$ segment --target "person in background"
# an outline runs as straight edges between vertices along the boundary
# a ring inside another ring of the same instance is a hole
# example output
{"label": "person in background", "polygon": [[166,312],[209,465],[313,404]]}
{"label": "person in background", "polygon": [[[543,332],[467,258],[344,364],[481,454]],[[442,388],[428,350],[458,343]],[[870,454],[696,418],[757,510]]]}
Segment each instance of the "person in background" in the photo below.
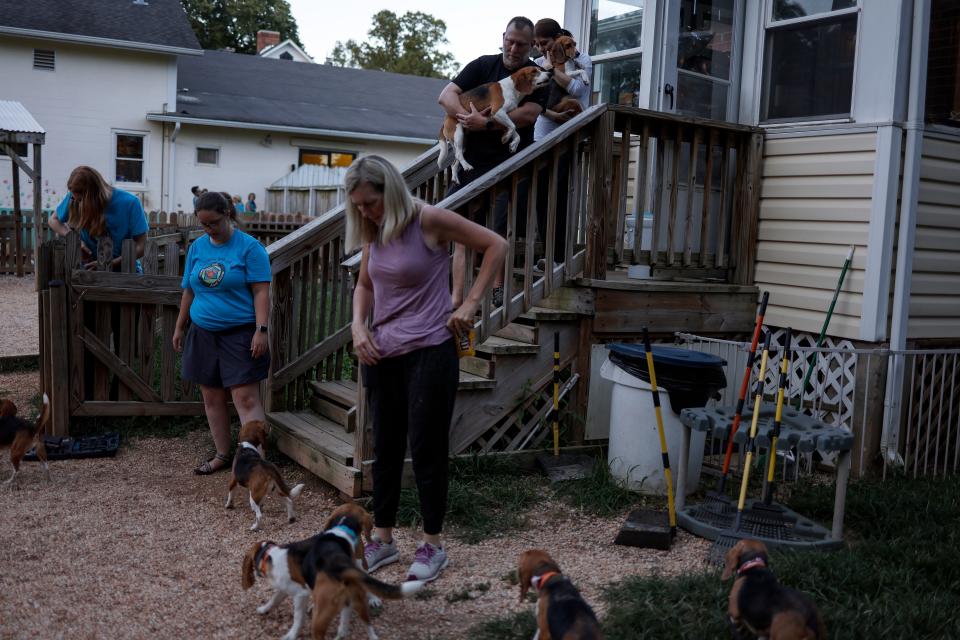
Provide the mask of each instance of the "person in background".
{"label": "person in background", "polygon": [[246,211],[249,213],[255,213],[257,210],[257,206],[255,200],[256,194],[252,192],[248,194],[246,206]]}
{"label": "person in background", "polygon": [[244,205],[239,195],[233,195],[232,198],[232,203],[237,214],[242,214],[245,212]]}
{"label": "person in background", "polygon": [[264,420],[264,411],[260,394],[260,382],[267,377],[270,363],[268,329],[271,268],[265,248],[254,238],[235,227],[237,216],[228,193],[208,192],[199,197],[196,215],[205,233],[192,243],[187,254],[182,282],[183,293],[173,339],[174,350],[182,353],[182,378],[199,384],[206,415],[216,449],[216,453],[193,470],[196,474],[205,475],[230,467],[230,415],[227,403],[229,392],[241,424],[254,420]]}
{"label": "person in background", "polygon": [[[565,260],[567,221],[567,200],[569,177],[569,152],[565,152],[558,157],[556,189],[556,218],[553,261],[556,266]],[[534,63],[542,66],[546,61],[546,55],[556,38],[562,35],[571,36],[570,32],[563,29],[556,20],[546,18],[538,21],[534,28],[534,43],[542,54]],[[554,66],[551,84],[556,83],[557,87],[576,99],[584,110],[589,106],[590,88],[580,79],[566,75],[562,66]],[[549,170],[545,168],[539,172],[537,194],[537,219],[540,238],[546,246],[549,187]],[[536,121],[534,129],[534,140],[538,141],[571,119],[576,113],[572,111],[557,112],[550,109],[549,105]],[[592,72],[592,61],[587,54],[579,51],[575,61],[591,76]],[[546,258],[537,261],[536,271],[542,273],[546,271]]]}
{"label": "person in background", "polygon": [[[507,245],[501,236],[454,213],[412,199],[400,173],[392,164],[377,155],[357,159],[346,172],[346,251],[362,248],[360,271],[353,297],[352,337],[369,398],[373,425],[373,505],[375,532],[364,553],[370,572],[400,559],[393,536],[408,438],[423,522],[423,539],[417,549],[406,579],[432,581],[449,562],[441,537],[448,492],[449,431],[459,379],[457,350],[454,335],[463,335],[473,328],[474,317],[504,261]],[[449,243],[459,243],[483,254],[480,272],[460,308],[451,309]]]}
{"label": "person in background", "polygon": [[199,186],[191,186],[191,192],[193,195],[193,200],[192,200],[194,211],[196,210],[197,203],[199,198],[203,191]]}
{"label": "person in background", "polygon": [[109,235],[113,243],[113,257],[110,268],[117,271],[120,267],[123,240],[130,239],[134,240],[135,258],[143,257],[149,226],[140,200],[133,194],[110,186],[99,172],[92,167],[81,165],[72,170],[67,182],[68,193],[47,221],[52,231],[64,237],[72,230],[79,231],[81,242],[81,259],[86,269],[95,269],[97,265],[98,237]]}

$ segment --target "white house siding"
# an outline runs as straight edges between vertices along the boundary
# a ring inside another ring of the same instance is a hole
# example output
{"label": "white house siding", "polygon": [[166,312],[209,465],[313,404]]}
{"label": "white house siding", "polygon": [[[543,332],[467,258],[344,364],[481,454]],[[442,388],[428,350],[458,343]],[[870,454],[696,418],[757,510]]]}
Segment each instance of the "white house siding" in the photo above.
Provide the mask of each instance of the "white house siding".
{"label": "white house siding", "polygon": [[848,338],[859,337],[876,146],[876,133],[864,133],[777,138],[769,133],[765,142],[755,282],[760,289],[771,292],[766,321],[772,326],[791,327],[799,331],[819,332],[846,254],[851,243],[857,247],[852,266],[840,295],[829,329],[831,335]]}
{"label": "white house siding", "polygon": [[[192,210],[191,186],[196,185],[212,190],[225,191],[245,199],[248,193],[253,192],[261,208],[266,201],[266,190],[271,184],[289,173],[297,165],[300,147],[345,151],[362,155],[371,154],[382,155],[401,169],[431,146],[403,143],[360,140],[354,141],[311,138],[305,136],[225,127],[191,125],[182,125],[175,144],[175,164],[173,182],[165,187],[172,189],[172,201],[176,210]],[[196,147],[211,147],[220,149],[218,167],[196,164]],[[169,138],[174,125],[167,124]],[[264,143],[269,132],[270,144]]]}
{"label": "white house siding", "polygon": [[[111,182],[114,177],[114,143],[112,130],[119,129],[146,133],[145,187],[128,189],[142,195],[147,207],[159,206],[162,165],[161,125],[146,121],[145,114],[150,111],[162,111],[165,104],[172,102],[176,69],[173,56],[34,39],[3,37],[0,42],[0,99],[20,101],[46,130],[46,142],[42,151],[43,207],[52,207],[66,194],[66,181],[74,166],[86,164],[99,170]],[[9,207],[12,203],[9,160],[5,156],[0,161],[0,206]],[[55,50],[56,55],[55,71],[33,69],[33,53],[35,48]],[[25,175],[21,173],[22,204],[32,208],[32,187]]]}
{"label": "white house siding", "polygon": [[924,138],[921,160],[916,236],[913,265],[908,338],[960,338],[960,140],[928,133]]}

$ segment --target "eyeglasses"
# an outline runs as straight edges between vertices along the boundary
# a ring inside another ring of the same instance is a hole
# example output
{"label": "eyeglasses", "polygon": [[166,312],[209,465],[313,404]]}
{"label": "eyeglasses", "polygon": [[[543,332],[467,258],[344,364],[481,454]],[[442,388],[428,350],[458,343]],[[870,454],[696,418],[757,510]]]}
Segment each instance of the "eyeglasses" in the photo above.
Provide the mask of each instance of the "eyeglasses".
{"label": "eyeglasses", "polygon": [[227,216],[222,216],[214,222],[205,222],[201,220],[199,222],[200,226],[208,230],[215,229],[222,225],[223,221]]}

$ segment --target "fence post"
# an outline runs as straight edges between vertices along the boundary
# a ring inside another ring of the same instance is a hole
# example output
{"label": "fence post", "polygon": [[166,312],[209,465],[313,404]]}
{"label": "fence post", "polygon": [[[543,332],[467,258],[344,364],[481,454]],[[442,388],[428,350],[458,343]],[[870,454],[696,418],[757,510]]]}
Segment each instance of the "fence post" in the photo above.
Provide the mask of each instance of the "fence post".
{"label": "fence post", "polygon": [[586,250],[584,274],[587,278],[605,280],[607,263],[606,218],[611,208],[612,196],[612,177],[613,167],[612,148],[615,113],[608,110],[602,114],[593,128],[590,163],[590,197],[588,202]]}
{"label": "fence post", "polygon": [[[69,399],[70,385],[69,380],[70,370],[69,311],[67,301],[67,289],[63,280],[50,280],[49,297],[49,313],[47,325],[49,338],[50,374],[51,385],[48,393],[51,404],[51,435],[55,437],[64,437],[69,435],[69,426],[70,404]],[[55,252],[56,259],[62,257],[62,252]]]}
{"label": "fence post", "polygon": [[858,479],[863,473],[879,467],[876,463],[879,450],[883,418],[888,358],[871,354],[859,354],[858,358],[853,397],[855,402],[851,419],[852,432],[860,434],[855,438],[855,447],[852,460],[852,475]]}
{"label": "fence post", "polygon": [[736,173],[742,177],[741,184],[736,185],[738,197],[734,202],[731,224],[732,240],[730,265],[732,269],[731,281],[735,284],[749,285],[753,284],[758,228],[759,208],[762,174],[762,158],[764,139],[762,133],[753,133],[738,149],[745,151],[743,159],[738,157],[738,163],[743,170]]}
{"label": "fence post", "polygon": [[291,272],[292,266],[288,266],[277,273],[274,273],[270,289],[271,298],[270,337],[270,347],[271,365],[265,393],[267,412],[286,410],[286,389],[275,387],[273,375],[287,362],[287,341],[291,332],[288,323],[292,321],[291,305]]}

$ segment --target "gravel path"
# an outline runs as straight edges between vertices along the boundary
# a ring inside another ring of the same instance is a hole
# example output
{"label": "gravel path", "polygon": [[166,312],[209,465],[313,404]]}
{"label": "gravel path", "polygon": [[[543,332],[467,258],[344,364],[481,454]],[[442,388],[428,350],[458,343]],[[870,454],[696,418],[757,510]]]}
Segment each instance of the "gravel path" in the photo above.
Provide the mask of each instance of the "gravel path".
{"label": "gravel path", "polygon": [[0,299],[3,303],[0,307],[0,325],[4,328],[0,333],[0,356],[35,354],[39,353],[38,338],[38,306],[33,275],[20,278],[13,276],[0,276]]}
{"label": "gravel path", "polygon": [[[201,429],[176,439],[142,438],[125,442],[116,458],[53,462],[53,484],[44,484],[38,465],[26,462],[20,491],[0,490],[0,595],[0,638],[141,638],[145,637],[280,638],[293,620],[289,601],[262,618],[253,610],[272,593],[264,583],[244,592],[240,584],[240,565],[245,550],[256,540],[267,538],[281,543],[305,538],[317,532],[338,501],[333,491],[294,464],[280,467],[288,481],[308,483],[296,506],[300,520],[286,525],[281,501],[266,499],[264,529],[257,533],[246,531],[253,518],[241,493],[238,508],[228,512],[222,506],[229,474],[198,477],[190,470],[211,447],[209,435]],[[675,574],[700,571],[709,544],[682,532],[670,553],[613,546],[611,542],[623,518],[597,519],[548,501],[529,513],[531,527],[521,533],[471,546],[449,539],[450,568],[431,588],[435,595],[427,599],[388,603],[375,624],[381,639],[454,639],[475,623],[532,607],[518,601],[518,589],[505,580],[521,550],[537,546],[549,550],[602,617],[601,587],[629,574]],[[401,529],[397,534],[403,560],[377,573],[386,581],[401,581],[414,550],[414,532]],[[0,375],[0,388],[27,386],[17,397],[33,397],[36,373],[20,378]],[[470,599],[449,603],[447,596],[484,584]],[[4,454],[0,472],[5,478],[11,469]],[[367,637],[357,623],[350,638]]]}

